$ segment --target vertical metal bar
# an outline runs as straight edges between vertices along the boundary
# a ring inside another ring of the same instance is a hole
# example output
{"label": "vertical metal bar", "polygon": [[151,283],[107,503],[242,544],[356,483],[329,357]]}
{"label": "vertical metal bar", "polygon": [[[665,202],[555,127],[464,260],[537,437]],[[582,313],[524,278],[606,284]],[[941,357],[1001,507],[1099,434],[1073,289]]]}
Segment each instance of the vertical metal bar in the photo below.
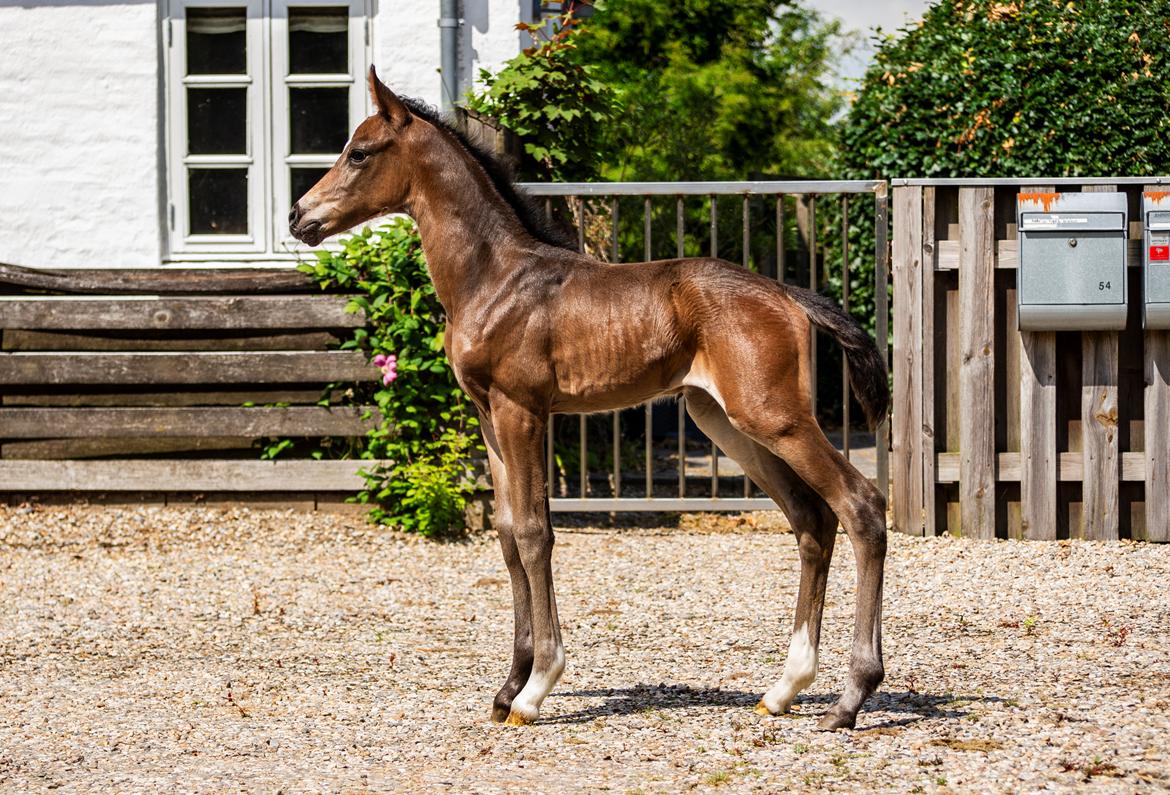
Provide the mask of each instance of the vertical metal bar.
{"label": "vertical metal bar", "polygon": [[[841,213],[842,219],[841,240],[842,263],[841,268],[842,290],[842,307],[845,312],[849,313],[849,300],[850,280],[849,265],[848,218],[849,198],[848,194],[843,194]],[[850,453],[850,427],[851,413],[850,408],[851,394],[848,363],[843,353],[842,358],[842,426],[843,454],[848,461]]]}
{"label": "vertical metal bar", "polygon": [[[652,452],[653,444],[653,403],[648,401],[645,405],[644,445],[645,465],[645,495],[648,499],[653,496],[653,456]],[[651,200],[648,196],[644,201],[644,217],[643,221],[644,241],[644,260],[648,262],[652,260],[652,232],[651,228],[652,214],[652,205]]]}
{"label": "vertical metal bar", "polygon": [[[716,195],[710,195],[710,230],[711,234],[710,245],[710,255],[713,259],[718,256],[717,222],[717,199]],[[714,441],[711,441],[711,451],[710,455],[711,467],[711,498],[718,498],[718,448]]]}
{"label": "vertical metal bar", "polygon": [[[579,480],[580,498],[588,497],[587,447],[586,436],[586,415],[582,413],[579,417]],[[580,252],[585,252],[585,203],[583,198],[576,198],[578,209],[578,248]]]}
{"label": "vertical metal bar", "polygon": [[[887,185],[884,181],[875,188],[875,329],[877,346],[887,364],[889,360],[888,335],[889,310],[888,277],[890,252],[888,242],[889,211]],[[877,429],[876,449],[877,465],[877,485],[888,502],[889,494],[889,422],[888,417]]]}
{"label": "vertical metal bar", "polygon": [[[809,259],[808,286],[811,291],[816,292],[818,288],[817,227],[816,210],[816,194],[809,197]],[[817,412],[817,362],[818,356],[817,333],[815,327],[810,326],[810,398],[812,412],[815,418]]]}
{"label": "vertical metal bar", "polygon": [[784,194],[777,195],[775,210],[777,235],[776,239],[777,243],[776,278],[778,282],[783,283],[786,277],[786,250],[785,227],[785,198]]}
{"label": "vertical metal bar", "polygon": [[[750,195],[744,194],[742,202],[742,245],[741,264],[746,271],[750,264]],[[745,470],[742,486],[744,498],[750,498],[752,491],[752,483]]]}
{"label": "vertical metal bar", "polygon": [[[620,411],[615,409],[612,413],[613,477],[613,495],[616,499],[621,497],[621,442]],[[616,196],[611,201],[611,222],[612,226],[611,243],[611,262],[616,264],[620,261],[619,248],[619,200]]]}
{"label": "vertical metal bar", "polygon": [[[678,495],[681,499],[686,497],[685,464],[685,419],[686,413],[684,396],[680,395],[677,402],[678,422],[677,447],[677,463]],[[684,243],[684,200],[681,196],[676,199],[676,256],[680,258],[684,257],[685,250]]]}

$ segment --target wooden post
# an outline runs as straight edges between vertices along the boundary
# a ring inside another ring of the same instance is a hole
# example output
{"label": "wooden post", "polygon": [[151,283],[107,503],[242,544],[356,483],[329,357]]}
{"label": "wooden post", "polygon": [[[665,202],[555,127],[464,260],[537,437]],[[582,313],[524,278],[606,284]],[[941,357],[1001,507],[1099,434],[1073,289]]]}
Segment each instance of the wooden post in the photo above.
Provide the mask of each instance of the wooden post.
{"label": "wooden post", "polygon": [[936,494],[936,476],[937,450],[935,427],[935,389],[934,366],[935,362],[934,293],[935,249],[936,245],[935,222],[936,188],[928,187],[924,189],[923,202],[921,277],[921,360],[920,364],[922,404],[921,412],[923,479],[923,535],[932,536],[937,535]]}
{"label": "wooden post", "polygon": [[994,263],[993,188],[960,188],[959,198],[960,248],[960,330],[961,340],[960,393],[962,397],[960,439],[960,496],[961,532],[966,537],[995,538],[995,513],[994,332]]}
{"label": "wooden post", "polygon": [[894,392],[892,426],[892,460],[894,523],[896,530],[920,536],[923,525],[923,476],[921,350],[922,333],[921,320],[922,283],[921,279],[923,190],[918,186],[901,186],[894,189],[894,218],[895,230],[893,244],[894,306]]}
{"label": "wooden post", "polygon": [[[1081,423],[1083,459],[1083,501],[1081,531],[1083,539],[1114,540],[1119,539],[1120,519],[1119,502],[1120,460],[1118,430],[1118,333],[1114,331],[1087,331],[1082,333],[1082,378]],[[1112,192],[1116,187],[1108,185],[1084,186],[1084,192]]]}
{"label": "wooden post", "polygon": [[[1019,335],[1020,347],[1020,445],[1021,467],[1021,524],[1024,537],[1028,539],[1056,539],[1057,475],[1056,427],[1056,350],[1055,333],[1021,331]],[[1034,192],[1052,192],[1055,188],[1045,186],[1028,188]]]}
{"label": "wooden post", "polygon": [[1146,384],[1144,396],[1145,416],[1144,428],[1145,440],[1145,502],[1147,539],[1151,541],[1170,542],[1170,331],[1147,331],[1145,341]]}

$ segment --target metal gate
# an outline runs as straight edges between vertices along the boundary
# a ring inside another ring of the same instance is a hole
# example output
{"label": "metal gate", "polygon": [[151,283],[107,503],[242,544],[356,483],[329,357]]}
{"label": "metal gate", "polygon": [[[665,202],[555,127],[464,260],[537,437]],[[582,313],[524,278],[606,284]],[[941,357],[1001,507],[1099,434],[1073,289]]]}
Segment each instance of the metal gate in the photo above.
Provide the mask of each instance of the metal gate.
{"label": "metal gate", "polygon": [[[568,213],[576,227],[579,249],[613,262],[702,255],[719,256],[780,280],[819,290],[831,279],[839,279],[843,305],[849,309],[849,237],[873,240],[875,331],[878,347],[888,351],[888,184],[878,181],[763,181],[757,182],[568,183],[523,185],[530,194],[543,198],[547,213]],[[550,504],[552,511],[654,511],[774,509],[775,505],[692,424],[680,396],[675,407],[660,404],[597,415],[553,416],[547,437],[546,458]],[[888,493],[888,422],[870,436],[854,432],[849,387],[842,360],[842,392],[833,414],[841,416],[838,448]],[[850,218],[850,197],[857,203],[873,203],[862,224]],[[817,360],[823,357],[813,333],[813,382],[815,386]],[[720,238],[720,226],[736,226],[739,234]],[[873,446],[859,452],[857,441]]]}

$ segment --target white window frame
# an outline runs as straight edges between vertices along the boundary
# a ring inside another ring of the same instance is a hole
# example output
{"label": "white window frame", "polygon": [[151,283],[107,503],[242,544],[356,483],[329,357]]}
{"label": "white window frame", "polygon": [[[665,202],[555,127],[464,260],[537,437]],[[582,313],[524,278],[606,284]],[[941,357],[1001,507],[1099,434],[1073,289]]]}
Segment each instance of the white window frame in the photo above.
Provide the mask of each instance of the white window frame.
{"label": "white window frame", "polygon": [[[362,82],[363,71],[369,58],[362,57],[368,46],[368,24],[364,0],[271,0],[272,66],[272,137],[270,143],[273,167],[273,239],[277,250],[291,253],[291,249],[301,245],[288,232],[288,210],[298,197],[291,196],[290,168],[296,166],[328,168],[334,164],[340,152],[323,155],[295,155],[290,152],[291,144],[289,89],[304,87],[349,87],[349,123],[346,137],[369,112],[368,94]],[[289,75],[288,25],[289,9],[298,7],[331,7],[348,9],[348,51],[350,55],[347,74],[307,74]]]}
{"label": "white window frame", "polygon": [[[263,262],[286,263],[303,258],[305,248],[287,233],[287,215],[291,202],[288,168],[292,165],[330,166],[337,155],[289,155],[288,87],[304,85],[349,87],[349,131],[371,112],[362,77],[369,55],[371,17],[366,0],[169,0],[163,34],[167,48],[164,80],[166,136],[168,262]],[[331,6],[349,8],[349,72],[343,75],[288,75],[288,8],[297,6],[320,7]],[[203,86],[247,87],[247,152],[243,155],[188,155],[186,88]],[[246,75],[186,75],[186,9],[194,7],[244,7],[246,11]],[[237,235],[191,235],[188,176],[189,167],[248,168],[248,234]]]}

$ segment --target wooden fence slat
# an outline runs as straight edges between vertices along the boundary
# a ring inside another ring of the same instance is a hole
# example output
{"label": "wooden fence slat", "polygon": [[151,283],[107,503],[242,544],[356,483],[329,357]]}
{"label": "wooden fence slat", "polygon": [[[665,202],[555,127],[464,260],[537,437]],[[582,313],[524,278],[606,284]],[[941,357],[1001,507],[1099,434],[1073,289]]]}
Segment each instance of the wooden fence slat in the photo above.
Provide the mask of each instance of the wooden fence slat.
{"label": "wooden fence slat", "polygon": [[212,335],[211,330],[202,334],[187,332],[180,337],[164,333],[150,336],[126,332],[102,333],[98,332],[80,333],[65,331],[48,331],[8,329],[3,331],[2,350],[11,352],[102,351],[140,352],[145,351],[270,351],[325,350],[339,342],[338,336],[325,331],[255,334],[242,335],[238,332]]}
{"label": "wooden fence slat", "polygon": [[0,327],[31,330],[63,329],[78,330],[107,330],[122,329],[145,330],[229,329],[356,328],[365,324],[362,313],[346,313],[346,298],[331,295],[313,296],[298,295],[266,296],[209,296],[174,298],[98,297],[49,297],[21,295],[0,297]]}
{"label": "wooden fence slat", "polygon": [[0,408],[0,437],[11,439],[111,438],[169,436],[258,438],[268,436],[355,436],[364,434],[377,420],[361,418],[373,408],[299,406],[295,407],[185,408]]}
{"label": "wooden fence slat", "polygon": [[59,353],[0,353],[0,384],[15,385],[144,384],[204,384],[317,383],[340,381],[372,381],[379,375],[377,368],[367,363],[364,353],[353,351],[319,352],[199,353],[87,353],[82,360],[75,355]]}
{"label": "wooden fence slat", "polygon": [[126,269],[118,268],[41,270],[0,263],[0,284],[35,290],[50,290],[70,293],[131,294],[178,293],[210,293],[305,292],[318,291],[319,287],[310,277],[292,268],[172,268]]}
{"label": "wooden fence slat", "polygon": [[937,448],[935,426],[935,338],[934,297],[936,188],[927,186],[923,193],[921,276],[921,290],[919,294],[921,354],[919,365],[921,401],[923,508],[923,534],[929,538],[937,534],[935,471]]}
{"label": "wooden fence slat", "polygon": [[1146,531],[1149,541],[1170,542],[1170,331],[1147,331],[1145,341],[1146,385],[1144,395],[1145,420],[1144,425],[1145,497]]}
{"label": "wooden fence slat", "polygon": [[893,368],[895,401],[892,419],[893,447],[891,458],[895,528],[902,532],[921,535],[923,525],[923,479],[921,357],[922,328],[921,324],[923,193],[921,187],[898,187],[894,192],[893,278],[894,282],[894,361]]}
{"label": "wooden fence slat", "polygon": [[1082,449],[1085,459],[1083,481],[1082,538],[1098,540],[1115,540],[1119,538],[1119,477],[1120,473],[1118,427],[1118,332],[1082,331],[1082,348],[1083,354],[1081,408]]}
{"label": "wooden fence slat", "polygon": [[[1080,452],[1061,452],[1056,457],[1057,479],[1061,482],[1079,482],[1083,479],[1084,465],[1084,454]],[[1006,482],[1022,481],[1023,463],[1019,453],[1003,452],[996,455],[997,479]],[[1140,482],[1144,480],[1146,471],[1145,454],[1140,452],[1126,452],[1121,454],[1121,480],[1128,482]],[[960,481],[960,453],[940,453],[937,457],[937,477],[939,483],[953,483]]]}
{"label": "wooden fence slat", "polygon": [[194,437],[163,436],[159,437],[134,438],[54,439],[40,439],[29,441],[10,441],[0,444],[0,459],[72,459],[155,456],[164,455],[173,457],[193,453],[239,451],[248,450],[247,456],[257,458],[257,450],[252,439],[237,437],[204,436]]}
{"label": "wooden fence slat", "polygon": [[[1082,335],[1082,389],[1081,412],[1082,448],[1085,458],[1083,478],[1081,533],[1083,538],[1099,540],[1117,540],[1120,533],[1120,470],[1118,392],[1118,333],[1111,331],[1102,332],[1084,331]],[[1117,188],[1112,185],[1090,185],[1083,188],[1083,192],[1113,192]]]}
{"label": "wooden fence slat", "polygon": [[992,255],[994,242],[993,209],[994,191],[990,188],[961,188],[959,194],[960,251],[960,334],[961,338],[960,391],[962,397],[960,437],[961,474],[960,481],[961,534],[966,537],[995,538],[994,337],[994,264]]}
{"label": "wooden fence slat", "polygon": [[327,461],[301,460],[280,461],[150,459],[85,461],[67,460],[0,460],[0,492],[75,491],[79,492],[152,491],[171,492],[356,491],[365,484],[356,471],[376,466],[381,462],[369,460],[356,461],[332,460]]}
{"label": "wooden fence slat", "polygon": [[1056,425],[1056,352],[1055,333],[1021,331],[1019,335],[1020,353],[1020,383],[1021,530],[1026,539],[1056,539],[1057,477]]}
{"label": "wooden fence slat", "polygon": [[107,392],[91,391],[74,388],[59,392],[41,392],[35,388],[22,390],[19,394],[4,394],[0,400],[0,405],[7,407],[176,407],[219,406],[240,407],[247,403],[258,405],[282,403],[289,404],[315,404],[322,399],[322,388],[299,389],[272,387],[266,389],[242,387],[238,389],[218,389],[213,391],[198,389],[165,392],[157,391],[122,390]]}

